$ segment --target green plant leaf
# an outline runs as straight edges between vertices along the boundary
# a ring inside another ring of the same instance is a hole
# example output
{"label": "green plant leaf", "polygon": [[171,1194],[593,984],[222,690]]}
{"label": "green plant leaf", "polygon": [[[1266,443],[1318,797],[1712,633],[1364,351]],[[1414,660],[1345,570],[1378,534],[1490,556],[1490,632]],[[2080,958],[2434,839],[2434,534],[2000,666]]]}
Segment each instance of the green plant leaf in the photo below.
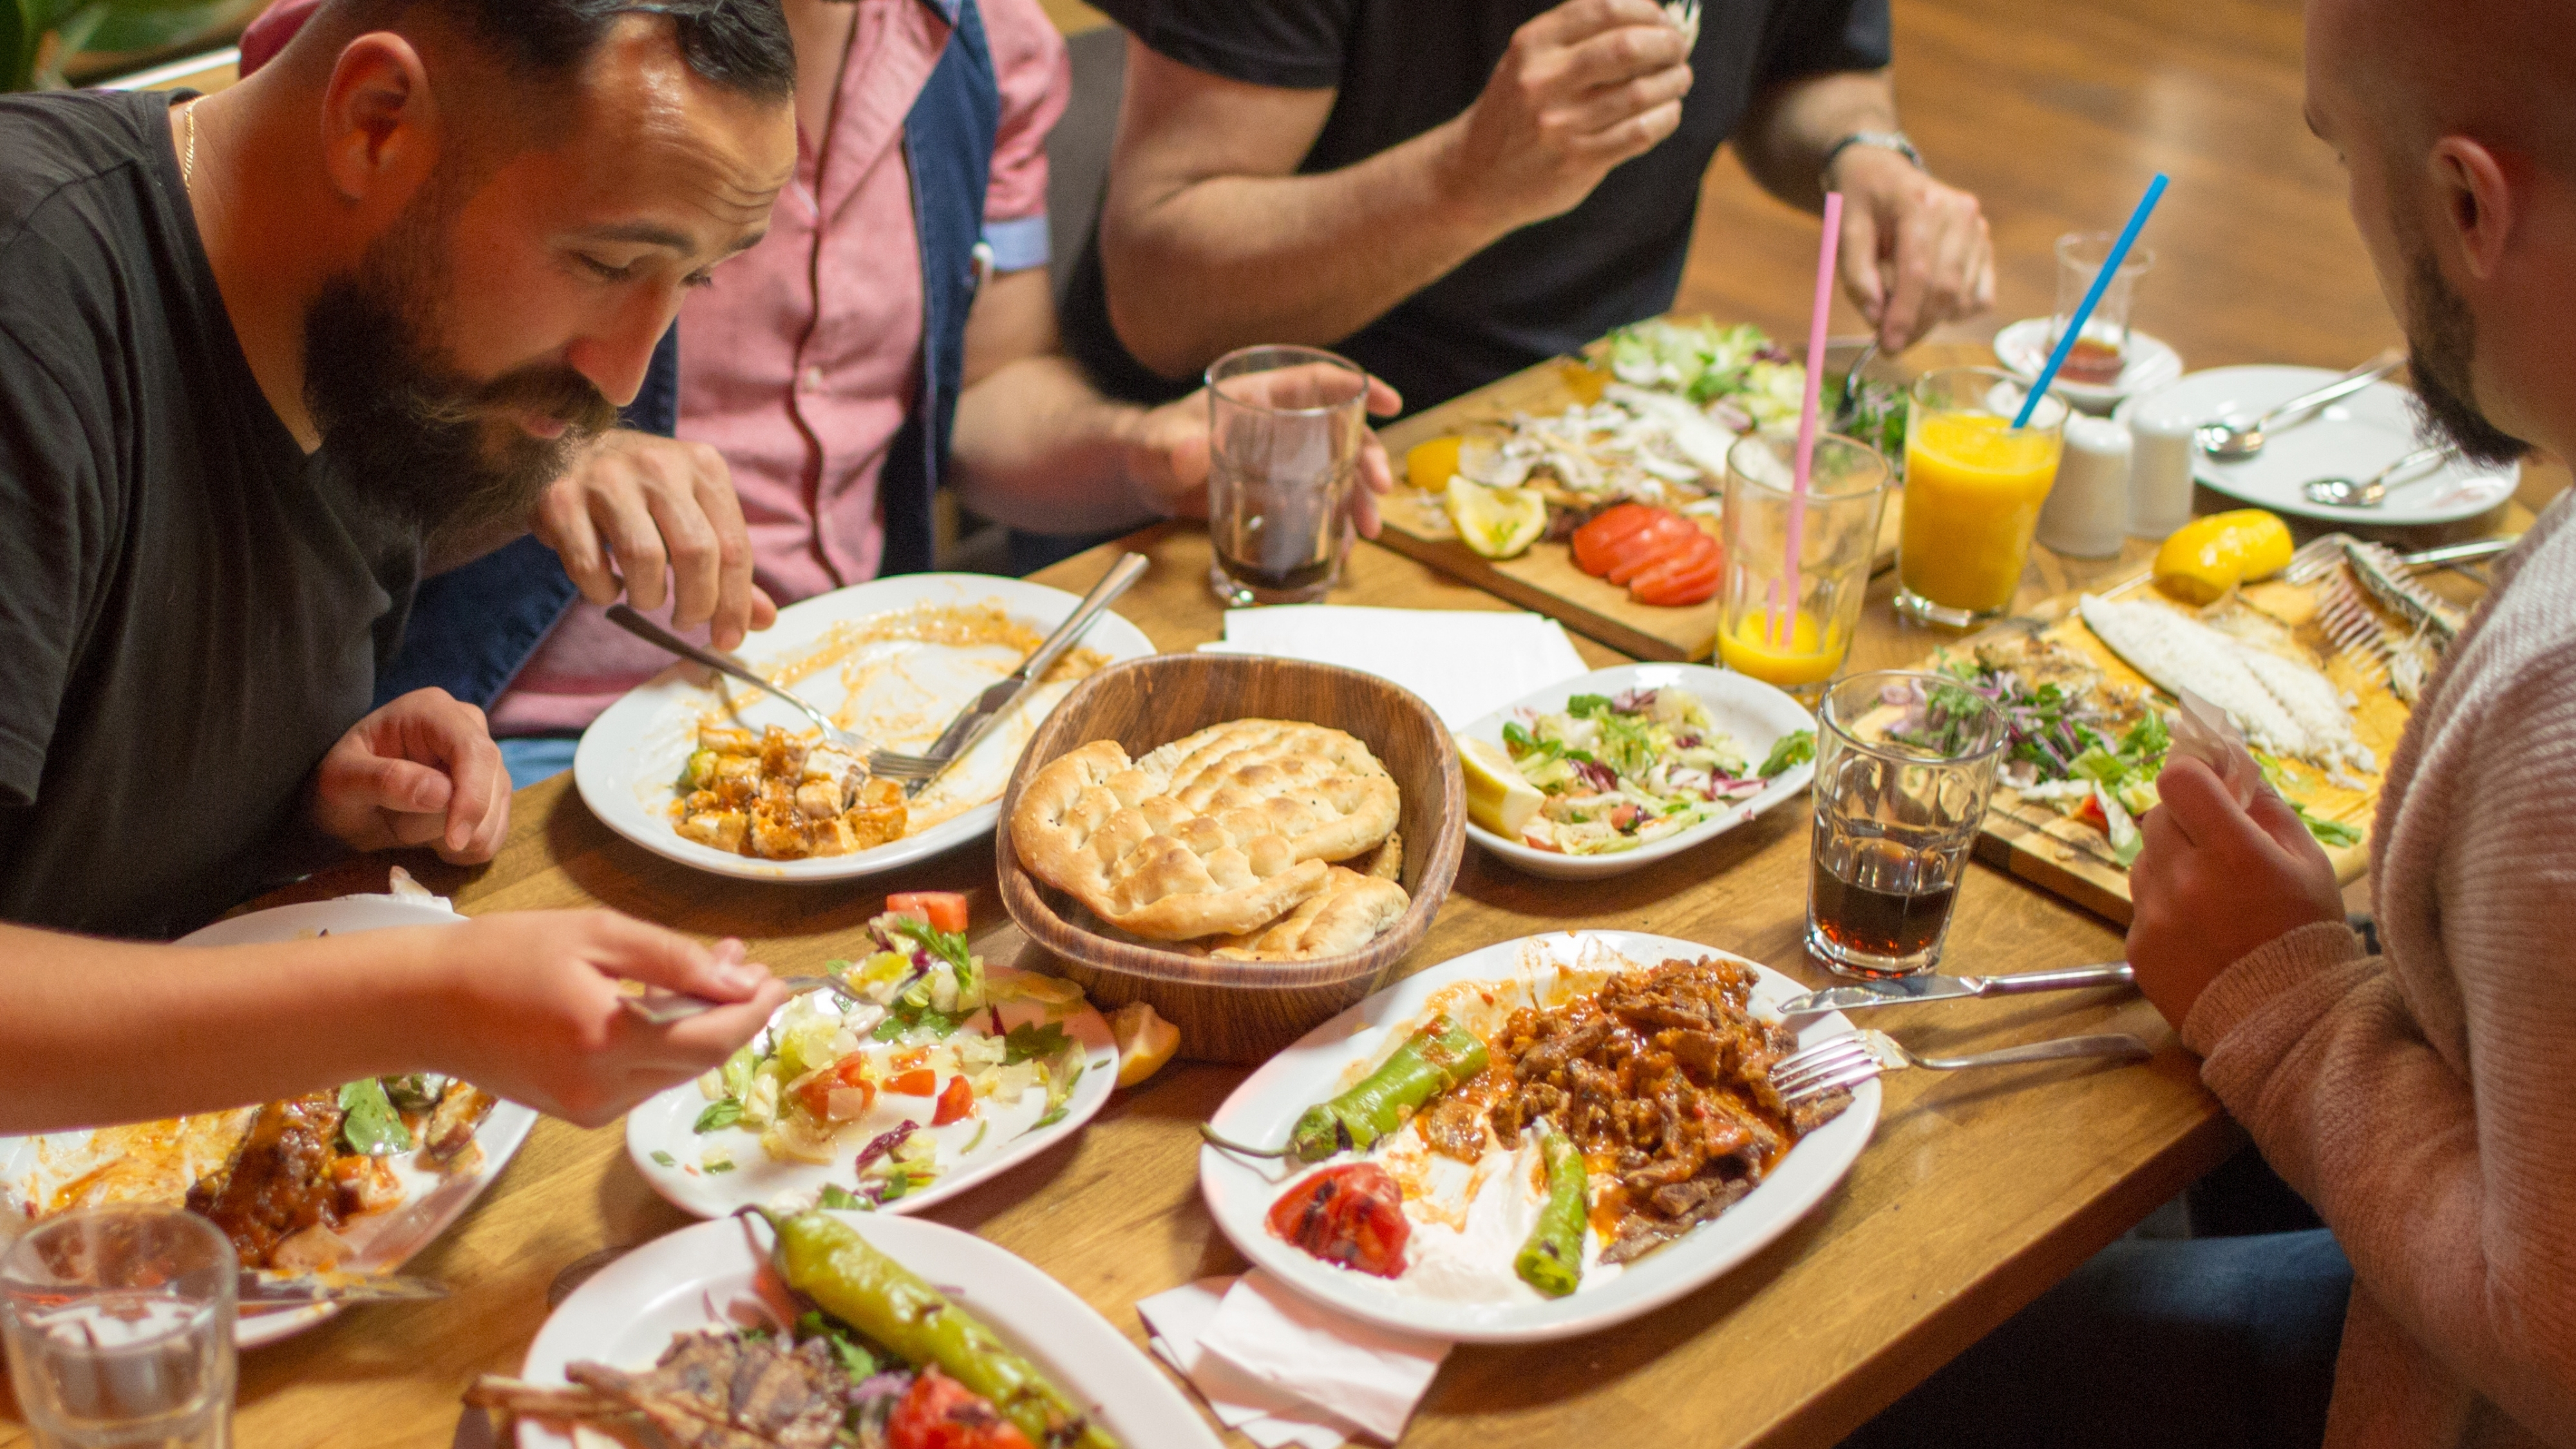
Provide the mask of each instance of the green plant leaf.
{"label": "green plant leaf", "polygon": [[157,50],[177,45],[208,33],[225,19],[229,6],[197,0],[110,0],[97,8],[98,18],[80,46],[66,48],[114,53]]}

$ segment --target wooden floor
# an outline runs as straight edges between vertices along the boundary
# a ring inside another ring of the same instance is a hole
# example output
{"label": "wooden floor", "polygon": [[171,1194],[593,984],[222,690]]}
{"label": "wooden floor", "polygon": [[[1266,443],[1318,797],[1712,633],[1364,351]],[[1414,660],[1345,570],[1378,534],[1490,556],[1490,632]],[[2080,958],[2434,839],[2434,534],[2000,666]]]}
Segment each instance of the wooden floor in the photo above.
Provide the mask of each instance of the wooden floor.
{"label": "wooden floor", "polygon": [[[2137,299],[2135,325],[2176,345],[2191,368],[2266,360],[2344,368],[2399,339],[2346,213],[2341,168],[2301,120],[2301,4],[2285,0],[1895,0],[1895,70],[1902,120],[1936,174],[1980,196],[1998,247],[1998,305],[1991,315],[1945,329],[1940,338],[1985,340],[2008,321],[2049,313],[2055,297],[2054,239],[2068,230],[2117,228],[2158,169],[2173,181],[2141,241],[2156,257]],[[1803,333],[1817,241],[1815,221],[1764,196],[1727,153],[1711,171],[1677,310],[1757,322],[1785,336]],[[1866,331],[1848,302],[1837,309],[1837,332]]]}

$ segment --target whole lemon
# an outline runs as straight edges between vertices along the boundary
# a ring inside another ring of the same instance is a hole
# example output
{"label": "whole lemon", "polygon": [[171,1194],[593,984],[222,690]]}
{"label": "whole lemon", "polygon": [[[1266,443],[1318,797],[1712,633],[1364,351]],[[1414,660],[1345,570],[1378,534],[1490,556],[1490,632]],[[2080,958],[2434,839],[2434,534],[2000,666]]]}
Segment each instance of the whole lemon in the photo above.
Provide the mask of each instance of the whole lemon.
{"label": "whole lemon", "polygon": [[2257,581],[2287,568],[2295,547],[2288,527],[2278,516],[2261,509],[2242,509],[2210,515],[2194,520],[2165,539],[2154,562],[2154,582],[2170,595],[2198,606],[2211,603],[2242,583]]}

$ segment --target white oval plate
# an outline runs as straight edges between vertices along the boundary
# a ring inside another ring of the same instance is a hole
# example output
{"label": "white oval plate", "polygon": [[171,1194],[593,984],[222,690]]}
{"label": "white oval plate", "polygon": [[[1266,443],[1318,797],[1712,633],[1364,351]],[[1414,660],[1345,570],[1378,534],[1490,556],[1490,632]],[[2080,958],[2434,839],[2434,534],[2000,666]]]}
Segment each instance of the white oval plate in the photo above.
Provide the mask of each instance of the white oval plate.
{"label": "white oval plate", "polygon": [[[832,1165],[774,1161],[760,1146],[758,1132],[732,1126],[697,1135],[693,1123],[709,1103],[693,1082],[657,1094],[628,1113],[625,1136],[629,1157],[651,1186],[671,1204],[703,1218],[721,1217],[743,1207],[770,1203],[785,1192],[811,1193],[830,1183],[855,1190],[854,1158],[867,1141],[909,1117],[926,1125],[932,1112],[928,1099],[881,1099],[866,1119],[844,1130]],[[1114,1089],[1119,1059],[1107,1021],[1087,1002],[1076,1012],[1056,1019],[1085,1053],[1085,1066],[1058,1122],[1031,1130],[1045,1109],[1043,1092],[1032,1092],[1002,1111],[928,1130],[939,1140],[947,1170],[931,1184],[882,1207],[881,1213],[909,1213],[935,1205],[1035,1155],[1078,1131],[1101,1109]],[[1022,999],[1001,1004],[1004,1029],[1048,1019],[1041,1004]],[[705,1147],[726,1146],[737,1166],[729,1172],[708,1174],[699,1164]],[[996,981],[1020,974],[1010,967],[987,966]],[[963,1151],[981,1124],[984,1138],[970,1154]],[[668,1153],[670,1165],[654,1159],[654,1152]],[[913,1108],[909,1113],[892,1105],[897,1100]]]}
{"label": "white oval plate", "polygon": [[[864,877],[912,864],[994,832],[1000,795],[1029,736],[1071,685],[1037,687],[914,805],[925,810],[958,810],[917,833],[874,849],[836,857],[773,862],[722,851],[679,836],[670,816],[675,780],[693,749],[700,720],[724,709],[729,698],[748,696],[738,718],[754,730],[773,723],[800,733],[812,725],[791,706],[683,661],[622,697],[585,731],[575,755],[574,780],[586,805],[615,832],[660,856],[718,874],[753,880],[830,881]],[[930,746],[957,711],[1020,664],[1020,656],[1001,646],[964,647],[907,643],[868,644],[854,658],[890,663],[863,671],[853,700],[849,666],[816,672],[792,686],[824,711],[881,747],[916,752]],[[756,669],[767,671],[815,649],[833,626],[923,604],[971,606],[997,600],[1013,617],[1044,636],[1073,612],[1078,596],[1024,580],[969,574],[921,574],[888,578],[819,595],[781,610],[777,623],[737,651]],[[1141,630],[1115,613],[1103,613],[1078,643],[1118,661],[1157,652]]]}
{"label": "white oval plate", "polygon": [[[1284,1188],[1314,1165],[1247,1160],[1207,1146],[1200,1155],[1201,1186],[1215,1222],[1247,1257],[1312,1299],[1391,1330],[1456,1341],[1525,1343],[1583,1335],[1634,1318],[1694,1291],[1752,1256],[1825,1199],[1869,1142],[1880,1110],[1881,1089],[1874,1079],[1855,1089],[1850,1107],[1793,1147],[1756,1189],[1721,1215],[1600,1283],[1588,1279],[1568,1298],[1503,1305],[1436,1302],[1399,1296],[1377,1279],[1325,1263],[1268,1233],[1264,1217]],[[1589,940],[1647,966],[1675,956],[1729,955],[1695,943],[1631,931],[1595,931],[1523,938],[1468,953],[1415,975],[1330,1020],[1259,1069],[1231,1095],[1210,1123],[1214,1131],[1235,1141],[1264,1145],[1285,1141],[1300,1114],[1342,1091],[1348,1071],[1382,1053],[1389,1032],[1415,1026],[1433,992],[1461,981],[1516,981],[1574,964]],[[1761,979],[1753,1001],[1765,1011],[1808,988],[1756,963]],[[1853,1031],[1846,1017],[1835,1013],[1803,1019],[1798,1040],[1809,1046]]]}
{"label": "white oval plate", "polygon": [[[2051,388],[2088,413],[2106,414],[2126,398],[2167,384],[2184,375],[2184,360],[2168,343],[2133,328],[2130,334],[2129,357],[2118,379],[2108,384],[2079,382],[2060,377]],[[2000,330],[1991,346],[2005,368],[2026,381],[2035,379],[2051,353],[2049,316],[2019,320]]]}
{"label": "white oval plate", "polygon": [[[476,1170],[450,1178],[415,1167],[409,1157],[396,1160],[396,1171],[407,1193],[402,1207],[352,1220],[342,1231],[358,1254],[347,1266],[357,1271],[393,1272],[456,1221],[505,1167],[535,1124],[538,1114],[528,1107],[502,1100],[475,1133],[484,1158]],[[386,896],[355,896],[272,908],[218,922],[181,939],[181,946],[224,946],[290,941],[321,934],[461,923],[465,919],[440,905]],[[0,1139],[0,1216],[16,1216],[23,1203],[97,1164],[83,1154],[92,1135],[86,1131]],[[255,1348],[293,1336],[335,1315],[341,1305],[320,1304],[242,1317],[235,1333],[240,1348]]]}
{"label": "white oval plate", "polygon": [[[2390,500],[2375,509],[2322,505],[2306,500],[2301,485],[2323,475],[2365,480],[2421,445],[2411,391],[2384,381],[2271,433],[2264,449],[2252,459],[2224,463],[2192,450],[2194,478],[2217,492],[2275,512],[2344,525],[2417,526],[2453,522],[2483,514],[2512,496],[2520,478],[2519,464],[2495,471],[2457,459],[2391,484]],[[2248,422],[2270,408],[2341,375],[2327,369],[2279,365],[2246,365],[2211,369],[2189,375],[2161,392],[2127,405],[2175,409],[2197,423],[2229,418]]]}
{"label": "white oval plate", "polygon": [[[1044,1371],[1066,1394],[1088,1407],[1128,1449],[1218,1449],[1219,1441],[1190,1402],[1098,1312],[1029,1263],[968,1233],[930,1221],[854,1213],[842,1215],[872,1244],[930,1282]],[[757,1321],[761,1305],[775,1322],[792,1322],[797,1315],[765,1261],[768,1231],[741,1220],[725,1219],[692,1225],[635,1249],[582,1284],[547,1319],[529,1350],[522,1377],[537,1384],[562,1385],[572,1361],[602,1362],[635,1371],[651,1367],[675,1335],[713,1323]],[[569,1449],[577,1440],[550,1425],[525,1419],[518,1428],[520,1449]],[[584,1430],[577,1441],[587,1449],[613,1442]]]}
{"label": "white oval plate", "polygon": [[[1683,687],[1699,698],[1720,728],[1735,738],[1753,765],[1759,764],[1782,735],[1814,727],[1813,716],[1784,691],[1742,673],[1701,665],[1643,663],[1603,669],[1547,687],[1471,723],[1458,733],[1500,746],[1505,722],[1527,719],[1523,712],[1558,712],[1576,694],[1615,694],[1641,688]],[[1501,837],[1470,820],[1466,826],[1469,839],[1509,864],[1531,874],[1560,879],[1599,879],[1639,869],[1690,849],[1760,815],[1805,789],[1814,775],[1812,762],[1793,767],[1758,795],[1701,824],[1635,850],[1603,855],[1576,856],[1541,850]]]}

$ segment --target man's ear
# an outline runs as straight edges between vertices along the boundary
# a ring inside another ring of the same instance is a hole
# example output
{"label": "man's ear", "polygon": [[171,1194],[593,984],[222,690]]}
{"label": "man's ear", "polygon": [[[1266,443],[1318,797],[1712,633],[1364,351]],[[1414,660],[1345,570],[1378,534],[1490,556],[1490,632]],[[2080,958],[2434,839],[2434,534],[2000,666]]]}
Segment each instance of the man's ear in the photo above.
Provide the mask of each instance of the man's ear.
{"label": "man's ear", "polygon": [[441,139],[438,114],[421,55],[404,36],[373,31],[350,42],[339,55],[324,95],[322,118],[325,166],[335,191],[355,205],[390,204],[399,209],[433,168]]}
{"label": "man's ear", "polygon": [[2435,206],[2468,277],[2481,281],[2491,280],[2501,269],[2516,219],[2515,198],[2501,162],[2483,143],[2454,134],[2437,140],[2428,159]]}

